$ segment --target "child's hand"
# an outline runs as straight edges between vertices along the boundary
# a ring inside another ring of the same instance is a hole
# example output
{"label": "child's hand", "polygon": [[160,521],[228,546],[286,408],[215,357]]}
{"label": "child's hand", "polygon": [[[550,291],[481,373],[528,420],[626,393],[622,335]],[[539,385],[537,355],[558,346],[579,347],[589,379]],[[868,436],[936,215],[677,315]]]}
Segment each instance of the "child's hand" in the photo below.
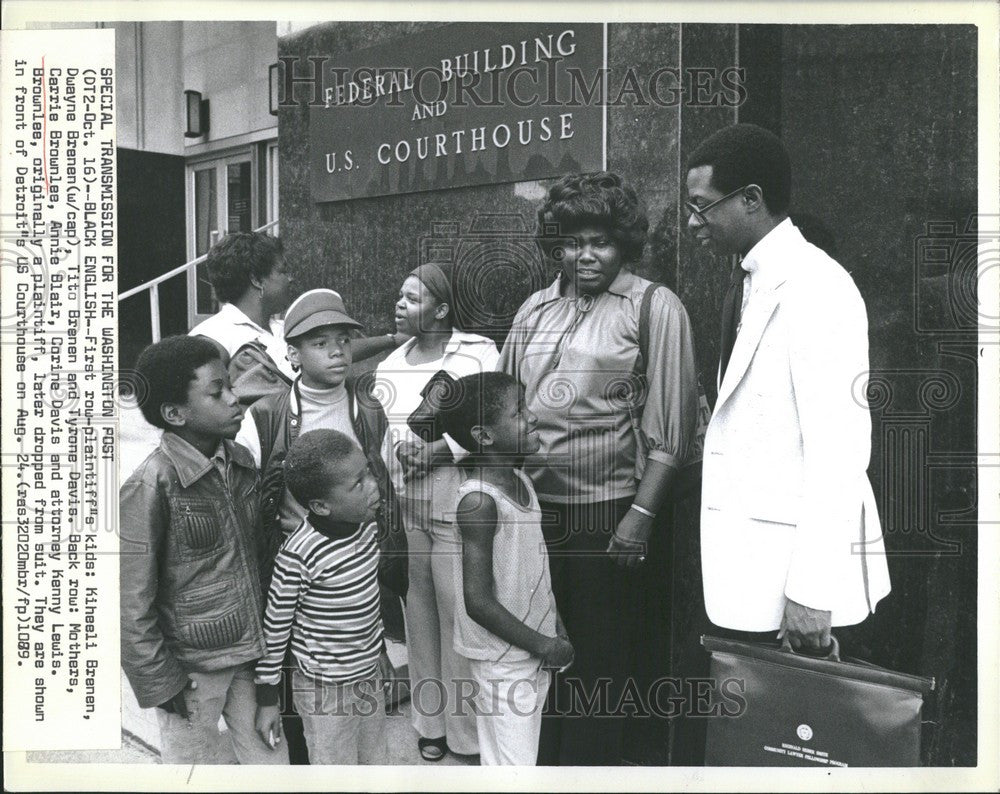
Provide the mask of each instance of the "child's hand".
{"label": "child's hand", "polygon": [[385,690],[390,686],[395,677],[395,669],[390,660],[387,653],[384,650],[379,656],[378,660],[377,679],[381,684]]}
{"label": "child's hand", "polygon": [[258,705],[256,710],[255,727],[264,742],[273,750],[280,744],[282,739],[281,719],[278,705]]}
{"label": "child's hand", "polygon": [[186,720],[190,720],[190,715],[185,696],[185,692],[189,688],[193,689],[197,688],[197,683],[190,679],[184,688],[177,693],[169,700],[157,706],[167,713],[174,713]]}
{"label": "child's hand", "polygon": [[543,666],[557,669],[564,668],[571,664],[574,658],[574,651],[573,647],[567,638],[559,636],[548,639],[543,649],[542,656]]}

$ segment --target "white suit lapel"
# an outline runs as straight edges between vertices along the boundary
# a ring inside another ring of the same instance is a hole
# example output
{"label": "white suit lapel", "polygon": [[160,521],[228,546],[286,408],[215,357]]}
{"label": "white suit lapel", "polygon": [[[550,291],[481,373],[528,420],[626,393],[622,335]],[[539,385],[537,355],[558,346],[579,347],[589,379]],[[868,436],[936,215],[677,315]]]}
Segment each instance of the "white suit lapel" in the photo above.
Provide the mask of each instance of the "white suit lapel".
{"label": "white suit lapel", "polygon": [[780,293],[781,281],[769,291],[755,295],[749,304],[739,332],[734,344],[731,357],[724,376],[720,384],[716,407],[716,412],[734,391],[745,373],[759,344],[763,332],[780,301]]}

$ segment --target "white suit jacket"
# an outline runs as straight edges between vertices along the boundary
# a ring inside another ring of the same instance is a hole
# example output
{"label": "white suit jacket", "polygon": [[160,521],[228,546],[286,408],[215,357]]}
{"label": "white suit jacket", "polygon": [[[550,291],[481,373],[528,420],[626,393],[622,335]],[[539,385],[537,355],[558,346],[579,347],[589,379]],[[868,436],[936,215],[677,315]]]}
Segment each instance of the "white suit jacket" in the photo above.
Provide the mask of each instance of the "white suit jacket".
{"label": "white suit jacket", "polygon": [[833,626],[862,622],[891,588],[874,496],[866,472],[869,463],[871,423],[865,395],[868,369],[867,318],[864,303],[849,274],[824,252],[807,242],[787,219],[758,243],[741,263],[752,275],[751,292],[705,439],[701,525],[704,592],[708,616],[715,625],[746,631],[778,630],[787,598],[816,609],[831,610]]}

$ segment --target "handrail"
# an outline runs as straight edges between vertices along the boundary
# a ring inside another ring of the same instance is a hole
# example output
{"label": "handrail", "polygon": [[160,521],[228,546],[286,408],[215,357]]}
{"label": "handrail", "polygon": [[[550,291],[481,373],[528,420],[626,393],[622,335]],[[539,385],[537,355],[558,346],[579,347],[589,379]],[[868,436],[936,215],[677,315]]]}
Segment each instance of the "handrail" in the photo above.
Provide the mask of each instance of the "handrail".
{"label": "handrail", "polygon": [[[118,295],[118,301],[124,300],[138,293],[184,272],[207,259],[208,254],[204,254],[178,267],[143,284],[128,290]],[[265,231],[278,225],[279,221],[275,220],[254,230],[256,232]]]}
{"label": "handrail", "polygon": [[[143,284],[119,294],[118,301],[120,302],[145,290],[149,290],[152,341],[156,342],[160,340],[159,285],[169,279],[182,274],[207,259],[207,254],[198,257],[178,267]],[[278,226],[279,220],[274,220],[254,230],[256,232],[261,232]]]}

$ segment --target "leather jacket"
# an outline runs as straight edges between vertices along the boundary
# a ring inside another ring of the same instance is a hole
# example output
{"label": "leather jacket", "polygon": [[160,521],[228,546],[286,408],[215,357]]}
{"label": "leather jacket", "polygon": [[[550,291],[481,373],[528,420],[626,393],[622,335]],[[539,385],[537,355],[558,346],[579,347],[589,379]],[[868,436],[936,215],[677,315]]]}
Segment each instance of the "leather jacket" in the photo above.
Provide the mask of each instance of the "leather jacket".
{"label": "leather jacket", "polygon": [[216,465],[173,432],[164,432],[158,447],[129,478],[120,490],[121,659],[140,706],[146,708],[165,703],[186,685],[189,671],[206,672],[253,662],[265,654],[262,626],[265,546],[259,510],[259,479],[250,452],[230,441],[224,440],[229,475],[225,480]]}

